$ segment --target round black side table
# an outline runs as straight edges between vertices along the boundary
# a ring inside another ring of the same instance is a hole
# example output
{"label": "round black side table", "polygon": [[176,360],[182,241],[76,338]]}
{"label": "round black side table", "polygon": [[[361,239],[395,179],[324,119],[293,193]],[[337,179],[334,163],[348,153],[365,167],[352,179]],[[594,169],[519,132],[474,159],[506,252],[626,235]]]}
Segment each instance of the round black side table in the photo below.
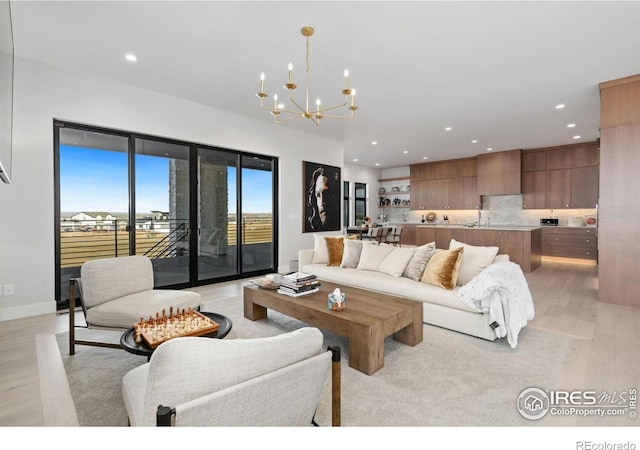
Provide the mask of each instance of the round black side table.
{"label": "round black side table", "polygon": [[[133,327],[123,333],[120,340],[120,344],[125,351],[134,354],[144,356],[149,360],[155,349],[150,348],[144,341],[139,343],[135,342],[134,329]],[[227,317],[218,313],[208,312],[200,312],[203,314],[213,320],[221,326],[217,329],[219,330],[199,337],[204,337],[221,339],[227,336],[231,330],[233,325],[231,320]]]}

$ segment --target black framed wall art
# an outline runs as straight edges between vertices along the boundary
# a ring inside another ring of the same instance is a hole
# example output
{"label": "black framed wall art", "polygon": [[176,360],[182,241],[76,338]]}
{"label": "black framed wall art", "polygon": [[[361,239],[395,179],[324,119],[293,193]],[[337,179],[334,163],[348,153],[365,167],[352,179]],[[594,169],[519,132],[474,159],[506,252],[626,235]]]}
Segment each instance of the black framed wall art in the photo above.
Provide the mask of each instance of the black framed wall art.
{"label": "black framed wall art", "polygon": [[303,197],[304,213],[303,232],[335,231],[340,230],[341,218],[341,168],[312,162],[303,161]]}

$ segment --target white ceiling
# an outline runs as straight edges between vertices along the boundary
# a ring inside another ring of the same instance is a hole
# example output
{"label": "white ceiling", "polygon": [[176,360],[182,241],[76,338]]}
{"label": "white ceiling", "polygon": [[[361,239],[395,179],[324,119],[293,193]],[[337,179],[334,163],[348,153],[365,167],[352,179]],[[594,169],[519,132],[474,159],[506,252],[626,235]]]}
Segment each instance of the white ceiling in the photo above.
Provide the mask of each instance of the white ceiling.
{"label": "white ceiling", "polygon": [[[640,73],[640,2],[498,2],[266,1],[144,1],[140,2],[50,1],[12,1],[15,52],[17,56],[100,76],[212,106],[252,118],[271,121],[270,112],[260,109],[254,93],[259,89],[259,73],[266,72],[266,89],[271,95],[278,86],[279,97],[284,97],[288,63],[293,61],[296,80],[304,78],[305,40],[300,33],[301,26],[313,26],[316,31],[311,40],[312,101],[319,96],[325,104],[341,101],[344,68],[349,69],[359,108],[355,119],[348,121],[326,119],[318,128],[308,120],[295,120],[280,125],[344,141],[346,162],[371,167],[389,168],[422,162],[476,155],[491,147],[494,151],[552,146],[599,139],[599,83]],[[134,65],[123,58],[128,51],[138,55]],[[562,111],[554,108],[559,102],[567,105]]]}

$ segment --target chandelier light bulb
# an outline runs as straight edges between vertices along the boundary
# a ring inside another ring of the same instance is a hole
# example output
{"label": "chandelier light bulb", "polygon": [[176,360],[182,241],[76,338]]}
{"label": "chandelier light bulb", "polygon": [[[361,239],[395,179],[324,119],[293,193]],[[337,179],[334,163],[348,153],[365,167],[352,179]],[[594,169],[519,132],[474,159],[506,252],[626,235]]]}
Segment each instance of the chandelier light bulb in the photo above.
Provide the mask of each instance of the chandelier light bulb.
{"label": "chandelier light bulb", "polygon": [[266,74],[262,73],[260,75],[260,80],[263,81],[265,80],[265,75]]}

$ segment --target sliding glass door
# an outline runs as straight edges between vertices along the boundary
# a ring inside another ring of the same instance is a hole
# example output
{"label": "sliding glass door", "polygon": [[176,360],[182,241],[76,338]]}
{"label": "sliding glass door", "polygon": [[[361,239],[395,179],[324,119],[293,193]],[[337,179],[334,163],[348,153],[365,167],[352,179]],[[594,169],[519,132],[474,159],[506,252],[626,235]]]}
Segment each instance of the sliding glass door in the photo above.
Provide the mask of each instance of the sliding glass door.
{"label": "sliding glass door", "polygon": [[152,260],[156,284],[160,286],[177,285],[190,282],[189,264],[190,210],[189,181],[189,146],[157,140],[136,138],[134,142],[135,158],[135,253],[147,256]]}
{"label": "sliding glass door", "polygon": [[60,174],[56,196],[58,219],[56,246],[57,254],[57,298],[68,299],[68,285],[70,277],[80,277],[80,265],[88,260],[126,255],[130,255],[129,198],[128,186],[129,172],[129,139],[125,136],[71,128],[60,128],[57,137],[57,170]]}
{"label": "sliding glass door", "polygon": [[233,153],[205,148],[198,148],[197,157],[197,193],[198,253],[197,276],[199,281],[230,277],[238,274],[237,234],[237,193],[238,155]]}
{"label": "sliding glass door", "polygon": [[155,287],[186,287],[274,272],[277,266],[276,174],[276,159],[189,143],[55,121],[54,125],[56,189],[56,296],[61,310],[68,299],[68,279],[79,276],[82,263],[92,259],[140,254],[150,257],[154,268]]}
{"label": "sliding glass door", "polygon": [[242,191],[240,229],[242,252],[242,272],[248,273],[273,268],[275,264],[275,257],[273,244],[275,227],[274,218],[274,163],[272,159],[244,156],[241,159],[242,168],[241,173],[241,193]]}
{"label": "sliding glass door", "polygon": [[197,173],[198,275],[198,281],[233,277],[237,275],[271,271],[276,268],[275,223],[273,214],[275,185],[274,159],[255,156],[248,156],[207,148],[198,148],[197,159]]}

